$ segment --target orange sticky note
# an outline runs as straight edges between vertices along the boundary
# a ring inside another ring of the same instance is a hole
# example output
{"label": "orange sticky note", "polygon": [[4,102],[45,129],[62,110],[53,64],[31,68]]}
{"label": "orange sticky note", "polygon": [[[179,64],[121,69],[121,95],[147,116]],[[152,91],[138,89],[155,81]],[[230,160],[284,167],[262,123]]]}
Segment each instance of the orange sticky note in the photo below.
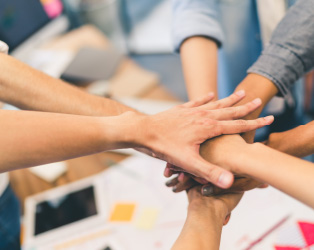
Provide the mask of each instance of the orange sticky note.
{"label": "orange sticky note", "polygon": [[137,205],[130,203],[117,203],[114,207],[114,208],[111,214],[109,221],[114,222],[127,222],[131,221],[132,218],[134,213],[135,207]]}

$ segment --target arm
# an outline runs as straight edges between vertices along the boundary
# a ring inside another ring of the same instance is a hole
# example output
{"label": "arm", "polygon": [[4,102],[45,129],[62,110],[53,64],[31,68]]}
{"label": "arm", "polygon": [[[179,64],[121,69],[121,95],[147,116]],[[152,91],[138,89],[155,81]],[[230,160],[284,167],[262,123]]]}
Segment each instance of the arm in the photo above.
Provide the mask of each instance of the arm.
{"label": "arm", "polygon": [[[214,163],[224,167],[232,171],[237,174],[249,176],[269,184],[285,193],[314,208],[314,200],[312,190],[314,190],[314,164],[280,152],[272,149],[260,143],[248,144],[238,135],[231,135],[213,139],[211,143],[205,143],[203,150],[201,153],[205,159],[209,159]],[[226,157],[224,152],[228,152],[228,157]]]}
{"label": "arm", "polygon": [[222,228],[228,216],[238,203],[242,197],[242,193],[225,195],[216,197],[205,197],[201,195],[199,186],[193,188],[188,191],[189,204],[187,218],[182,230],[172,249],[175,250],[210,250],[219,249]]}
{"label": "arm", "polygon": [[[98,117],[93,117],[73,115],[48,113],[29,111],[14,111],[0,110],[0,117],[1,121],[0,130],[0,146],[1,150],[0,157],[0,172],[2,172],[49,163],[100,152],[111,149],[126,147],[131,138],[124,138],[122,131],[127,129],[131,131],[136,129],[133,127],[122,127],[127,123],[126,116]],[[131,133],[126,134],[131,136]]]}
{"label": "arm", "polygon": [[83,91],[60,80],[51,77],[34,69],[10,56],[0,53],[0,99],[21,109],[60,113],[94,116],[103,116],[118,115],[132,109],[124,105],[112,100],[91,95]]}
{"label": "arm", "polygon": [[212,1],[196,0],[192,1],[188,0],[173,0],[173,33],[175,50],[181,54],[182,64],[188,95],[191,100],[198,98],[208,92],[213,92],[217,94],[217,81],[218,47],[222,43],[223,37],[222,30],[219,23],[216,2]]}
{"label": "arm", "polygon": [[262,54],[257,61],[248,71],[250,73],[254,73],[259,74],[271,80],[277,87],[281,95],[285,97],[287,102],[291,105],[294,103],[289,89],[295,82],[314,66],[314,48],[313,44],[314,40],[314,14],[313,10],[314,0],[298,0],[295,5],[291,7],[285,16],[279,24],[273,33],[270,42],[263,51]]}
{"label": "arm", "polygon": [[218,60],[218,48],[216,42],[207,38],[203,37],[191,37],[184,41],[181,47],[180,51],[185,81],[186,86],[190,101],[197,98],[208,92],[213,92],[217,94],[217,82]]}
{"label": "arm", "polygon": [[309,155],[314,154],[314,121],[307,124],[299,126],[291,130],[279,133],[272,133],[264,144],[270,147],[275,149],[293,156],[300,157],[304,157]]}
{"label": "arm", "polygon": [[[101,117],[94,117],[26,111],[0,111],[1,122],[0,127],[0,146],[1,150],[0,157],[1,172],[72,158],[100,152],[105,150],[131,147],[144,148],[154,156],[181,166],[191,172],[201,173],[204,168],[213,168],[212,164],[205,161],[199,154],[199,145],[207,139],[225,133],[237,133],[260,127],[272,122],[272,119],[261,119],[253,121],[232,121],[231,119],[254,110],[259,104],[252,103],[236,108],[214,109],[229,101],[229,106],[242,97],[235,95],[220,101],[208,103],[214,95],[208,95],[195,102],[189,102],[152,116],[143,115],[136,112],[126,112],[119,116]],[[217,174],[227,176],[228,172],[223,169],[219,168]],[[220,183],[222,187],[224,183]]]}

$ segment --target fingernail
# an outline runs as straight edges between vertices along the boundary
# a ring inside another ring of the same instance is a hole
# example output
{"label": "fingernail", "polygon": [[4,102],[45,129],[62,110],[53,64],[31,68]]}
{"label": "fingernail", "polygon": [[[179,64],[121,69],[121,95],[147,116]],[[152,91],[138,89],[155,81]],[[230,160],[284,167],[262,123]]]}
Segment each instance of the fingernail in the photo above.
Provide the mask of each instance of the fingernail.
{"label": "fingernail", "polygon": [[205,179],[201,178],[197,180],[197,181],[202,184],[206,184],[209,182]]}
{"label": "fingernail", "polygon": [[184,173],[180,173],[178,177],[178,181],[181,182],[184,180]]}
{"label": "fingernail", "polygon": [[173,192],[176,192],[177,190],[177,186],[174,186],[172,189]]}
{"label": "fingernail", "polygon": [[264,118],[267,122],[273,122],[274,121],[274,117],[275,116],[271,115]]}
{"label": "fingernail", "polygon": [[257,98],[253,100],[252,103],[254,103],[256,105],[260,105],[262,102],[260,98]]}
{"label": "fingernail", "polygon": [[232,182],[233,177],[232,176],[231,174],[223,173],[222,173],[219,178],[218,182],[222,188],[226,188],[229,187]]}
{"label": "fingernail", "polygon": [[171,177],[169,176],[170,174],[170,169],[169,168],[165,168],[164,173],[165,178],[166,177]]}
{"label": "fingernail", "polygon": [[240,90],[241,91],[237,91],[235,94],[239,96],[239,97],[243,97],[245,95],[245,91],[244,90]]}
{"label": "fingernail", "polygon": [[206,186],[202,188],[202,194],[205,196],[211,196],[213,194],[214,190],[215,189],[211,186]]}

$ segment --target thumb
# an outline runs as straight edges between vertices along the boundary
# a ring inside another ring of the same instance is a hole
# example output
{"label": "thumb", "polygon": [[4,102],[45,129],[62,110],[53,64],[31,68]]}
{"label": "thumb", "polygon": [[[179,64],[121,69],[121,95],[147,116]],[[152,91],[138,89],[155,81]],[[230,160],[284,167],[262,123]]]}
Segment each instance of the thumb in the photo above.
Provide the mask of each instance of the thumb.
{"label": "thumb", "polygon": [[192,164],[187,164],[190,166],[187,166],[186,170],[192,174],[198,177],[204,178],[206,180],[217,186],[226,189],[224,188],[228,188],[232,185],[234,178],[234,177],[232,173],[216,165],[210,163],[205,160],[198,154],[193,158],[195,159]]}

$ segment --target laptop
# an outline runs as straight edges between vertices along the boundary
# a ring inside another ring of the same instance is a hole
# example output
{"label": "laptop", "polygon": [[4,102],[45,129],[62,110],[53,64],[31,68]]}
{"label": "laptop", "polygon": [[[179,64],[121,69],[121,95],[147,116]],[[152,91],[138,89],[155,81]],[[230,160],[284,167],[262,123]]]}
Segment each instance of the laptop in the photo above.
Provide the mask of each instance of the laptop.
{"label": "laptop", "polygon": [[[0,40],[2,40],[8,44],[10,49],[9,53],[16,58],[40,70],[45,61],[53,61],[54,63],[58,60],[53,60],[57,55],[52,54],[54,53],[44,55],[42,54],[38,55],[39,50],[38,49],[42,44],[63,33],[69,28],[69,22],[64,12],[64,7],[61,0],[9,0],[0,0]],[[35,59],[40,57],[37,61]]]}

